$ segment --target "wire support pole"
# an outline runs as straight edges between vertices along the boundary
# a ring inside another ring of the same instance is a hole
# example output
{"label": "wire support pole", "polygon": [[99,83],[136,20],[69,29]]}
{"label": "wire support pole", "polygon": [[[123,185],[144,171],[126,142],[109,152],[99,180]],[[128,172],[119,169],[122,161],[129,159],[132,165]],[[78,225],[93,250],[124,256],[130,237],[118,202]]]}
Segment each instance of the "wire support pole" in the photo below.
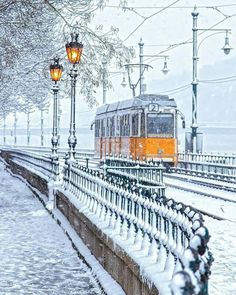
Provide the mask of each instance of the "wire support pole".
{"label": "wire support pole", "polygon": [[15,110],[14,113],[14,145],[17,145],[17,114]]}
{"label": "wire support pole", "polygon": [[6,115],[4,111],[3,120],[3,144],[6,145]]}
{"label": "wire support pole", "polygon": [[27,146],[31,145],[30,144],[30,112],[28,109],[27,114]]}
{"label": "wire support pole", "polygon": [[197,89],[198,85],[197,72],[198,52],[197,47],[197,30],[198,32],[197,23],[197,19],[199,14],[195,6],[193,13],[192,11],[193,23],[193,29],[192,27],[193,35],[193,55],[192,60],[193,58],[193,70],[192,91],[192,115],[191,136],[192,137],[191,144],[191,152],[196,152],[197,148],[197,127],[198,129],[197,120]]}
{"label": "wire support pole", "polygon": [[44,146],[44,111],[42,107],[41,110],[41,146]]}
{"label": "wire support pole", "polygon": [[76,133],[75,124],[75,104],[76,86],[76,82],[78,74],[77,70],[75,67],[75,65],[73,65],[73,67],[70,72],[71,82],[71,102],[70,121],[70,125],[68,141],[69,149],[68,156],[68,160],[66,161],[72,162],[76,162],[75,157],[75,148],[77,143],[77,139],[75,133]]}
{"label": "wire support pole", "polygon": [[144,57],[143,52],[144,43],[143,42],[141,37],[139,44],[138,42],[139,48],[139,65],[140,75],[139,79],[140,83],[140,95],[144,94],[144,87],[143,83],[144,79],[144,72],[143,57]]}
{"label": "wire support pole", "polygon": [[103,91],[103,104],[106,104],[106,83],[107,67],[107,61],[105,57],[106,56],[103,56],[102,63],[102,75]]}

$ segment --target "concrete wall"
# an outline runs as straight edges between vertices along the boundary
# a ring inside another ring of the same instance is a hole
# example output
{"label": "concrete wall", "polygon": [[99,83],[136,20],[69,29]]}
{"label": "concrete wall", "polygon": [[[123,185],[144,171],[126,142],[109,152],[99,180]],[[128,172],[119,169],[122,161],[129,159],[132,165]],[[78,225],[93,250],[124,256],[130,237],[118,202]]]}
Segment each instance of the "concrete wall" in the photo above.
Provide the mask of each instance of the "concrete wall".
{"label": "concrete wall", "polygon": [[[141,277],[139,267],[127,254],[123,252],[121,248],[113,243],[114,242],[98,228],[83,214],[75,207],[63,193],[58,190],[56,193],[56,201],[55,199],[56,206],[68,220],[80,237],[107,272],[119,283],[127,295],[158,295],[159,293],[157,289],[153,286],[149,286]],[[48,195],[48,190],[47,183],[44,179],[11,161],[10,155],[6,152],[2,152],[1,155],[8,164],[11,171],[15,174],[21,175],[32,186],[36,188],[45,195]]]}

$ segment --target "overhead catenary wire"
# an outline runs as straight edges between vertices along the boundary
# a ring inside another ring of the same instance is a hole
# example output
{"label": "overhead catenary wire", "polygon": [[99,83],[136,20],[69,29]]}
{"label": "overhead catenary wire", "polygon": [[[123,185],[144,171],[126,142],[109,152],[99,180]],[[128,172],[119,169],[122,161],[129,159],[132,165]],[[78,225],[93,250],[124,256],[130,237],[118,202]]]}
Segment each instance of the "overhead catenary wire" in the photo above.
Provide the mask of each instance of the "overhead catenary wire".
{"label": "overhead catenary wire", "polygon": [[[165,53],[170,50],[174,49],[179,46],[182,45],[184,45],[192,43],[192,38],[190,38],[185,41],[178,43],[169,45],[169,47],[164,50],[161,51],[157,54],[161,54]],[[236,15],[236,13],[225,17],[223,17],[225,18],[221,20],[209,27],[203,31],[202,31],[197,35],[199,36],[206,33],[208,31],[209,31],[223,22],[229,19],[230,18],[235,17]],[[151,60],[153,61],[156,59]]]}
{"label": "overhead catenary wire", "polygon": [[[134,6],[116,5],[112,5],[108,4],[104,6],[106,7],[104,8],[110,8],[127,9],[161,9],[166,7],[164,6]],[[198,6],[198,8],[203,9],[212,9],[226,7],[231,7],[236,6],[236,4],[234,3],[232,4],[222,4],[218,5],[218,4],[214,6]],[[169,8],[173,9],[191,9],[194,7],[192,6],[176,6],[172,7]]]}
{"label": "overhead catenary wire", "polygon": [[213,79],[201,80],[201,82],[210,82],[221,81],[231,79],[236,78],[236,75],[232,75],[234,76],[231,76],[220,78]]}
{"label": "overhead catenary wire", "polygon": [[165,7],[164,7],[156,12],[149,16],[144,18],[142,22],[122,41],[124,42],[130,38],[144,23],[146,21],[152,17],[158,14],[167,9],[173,5],[181,1],[182,0],[177,0],[173,2],[172,3]]}
{"label": "overhead catenary wire", "polygon": [[200,83],[217,84],[220,84],[229,82],[233,82],[236,81],[236,79],[231,79],[229,80],[215,81],[209,81],[199,80]]}

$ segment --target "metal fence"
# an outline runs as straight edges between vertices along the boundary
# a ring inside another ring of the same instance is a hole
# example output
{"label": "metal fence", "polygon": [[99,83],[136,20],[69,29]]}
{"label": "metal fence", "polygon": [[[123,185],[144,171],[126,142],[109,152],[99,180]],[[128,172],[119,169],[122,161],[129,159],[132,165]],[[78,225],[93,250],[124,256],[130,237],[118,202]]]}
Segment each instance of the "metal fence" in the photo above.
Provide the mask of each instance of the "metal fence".
{"label": "metal fence", "polygon": [[[178,163],[177,172],[196,174],[196,175],[208,177],[236,182],[236,155],[228,155],[206,154],[184,153],[180,153],[178,159]],[[175,171],[175,169],[172,170]]]}
{"label": "metal fence", "polygon": [[232,154],[232,155],[227,154],[223,154],[203,153],[193,153],[187,152],[189,153],[178,153],[178,159],[179,161],[190,162],[197,162],[208,163],[223,164],[231,166],[235,166],[236,164],[236,155]]}
{"label": "metal fence", "polygon": [[[138,162],[139,168],[135,162],[130,162],[127,170],[127,163],[121,159],[112,170],[124,169],[121,173],[105,174],[99,169],[90,169],[75,163],[66,163],[62,172],[63,178],[61,185],[64,190],[69,192],[75,196],[84,209],[84,213],[90,218],[95,217],[101,229],[113,238],[137,263],[140,267],[141,275],[155,285],[163,294],[208,294],[208,280],[213,259],[208,247],[209,235],[208,231],[204,224],[202,216],[191,207],[164,197],[161,190],[154,191],[142,185],[141,181],[149,181],[155,179],[160,186],[162,185],[162,167],[147,170],[146,163]],[[46,156],[41,156],[35,153],[7,149],[8,156],[17,164],[36,172],[43,177],[47,176],[48,180],[57,178],[59,161]],[[138,168],[143,178],[137,183],[137,174]],[[114,159],[110,159],[109,165],[115,165]],[[125,172],[130,177],[122,177]]]}
{"label": "metal fence", "polygon": [[[104,175],[101,171],[89,169],[74,163],[74,165],[65,165],[63,184],[64,189],[76,196],[78,200],[89,212],[89,216],[94,215],[98,219],[105,229],[109,228],[113,234],[119,236],[117,242],[126,249],[133,259],[139,263],[141,256],[145,262],[142,268],[142,275],[150,279],[159,289],[163,290],[163,286],[166,286],[165,294],[170,294],[171,290],[167,285],[170,283],[172,290],[179,290],[180,294],[208,294],[207,288],[210,266],[212,262],[212,256],[208,249],[209,234],[206,228],[203,224],[203,220],[202,216],[190,207],[150,192],[117,176]],[[194,290],[195,293],[184,293],[185,288]],[[182,279],[180,284],[179,276]],[[131,250],[135,248],[136,252]],[[162,284],[164,280],[166,284]],[[153,270],[155,274],[153,277]]]}
{"label": "metal fence", "polygon": [[3,151],[7,152],[10,157],[12,161],[19,165],[24,167],[29,170],[38,174],[40,173],[45,179],[46,176],[47,180],[51,179],[55,179],[58,173],[56,167],[54,167],[59,165],[58,161],[53,160],[50,156],[42,155],[33,152],[27,151],[20,151],[20,150],[5,148],[7,149],[1,148],[2,153]]}
{"label": "metal fence", "polygon": [[[29,146],[12,146],[0,145],[0,149],[15,150],[20,150],[27,151],[44,155],[49,156],[51,155],[51,147],[47,147]],[[78,158],[82,158],[87,159],[94,158],[94,150],[88,149],[76,149],[76,157]],[[67,152],[68,152],[68,148],[64,148],[60,147],[59,146],[58,151],[59,156],[64,158]]]}
{"label": "metal fence", "polygon": [[150,161],[148,162],[137,160],[132,160],[132,158],[121,157],[111,156],[107,156],[104,161],[103,169],[105,174],[110,174],[128,178],[134,180],[137,184],[146,186],[150,187],[154,187],[158,188],[163,191],[163,197],[164,193],[165,186],[163,180],[163,173],[167,168],[163,167],[161,162],[154,162]]}

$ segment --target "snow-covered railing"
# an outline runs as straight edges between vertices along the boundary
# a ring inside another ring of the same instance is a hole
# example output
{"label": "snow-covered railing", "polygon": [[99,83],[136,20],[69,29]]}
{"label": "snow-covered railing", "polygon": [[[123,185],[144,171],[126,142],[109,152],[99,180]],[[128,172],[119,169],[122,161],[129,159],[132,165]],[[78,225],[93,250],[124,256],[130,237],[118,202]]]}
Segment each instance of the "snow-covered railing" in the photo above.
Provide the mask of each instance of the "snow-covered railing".
{"label": "snow-covered railing", "polygon": [[161,162],[156,162],[140,160],[139,159],[135,160],[131,158],[124,157],[120,156],[119,157],[115,156],[107,156],[104,161],[104,165],[101,167],[104,169],[104,173],[108,173],[118,175],[125,177],[128,177],[134,180],[138,183],[140,183],[162,187],[164,188],[163,173],[167,168],[163,167]]}
{"label": "snow-covered railing", "polygon": [[184,153],[180,153],[178,159],[178,167],[177,171],[183,173],[189,173],[219,179],[224,179],[235,182],[236,180],[236,155],[224,155],[204,154]]}
{"label": "snow-covered railing", "polygon": [[[8,145],[10,146],[0,145],[0,149],[3,148],[3,149],[20,150],[28,151],[40,154],[46,155],[50,155],[51,153],[51,147],[32,146],[15,146]],[[90,149],[76,149],[76,157],[79,158],[94,158],[94,150]],[[66,153],[68,152],[68,148],[63,147],[59,147],[58,149],[58,153],[60,157],[65,157]]]}
{"label": "snow-covered railing", "polygon": [[59,165],[58,161],[53,161],[50,156],[45,156],[35,153],[28,151],[22,151],[15,149],[4,148],[0,149],[7,152],[11,158],[11,162],[12,161],[21,166],[24,167],[29,170],[29,169],[33,172],[47,178],[47,180],[51,179],[55,179],[57,171],[55,168],[56,165]]}
{"label": "snow-covered railing", "polygon": [[206,163],[223,164],[231,166],[236,166],[236,155],[232,154],[224,154],[204,153],[193,153],[189,152],[185,153],[184,152],[182,153],[178,153],[178,161],[189,162],[199,162]]}
{"label": "snow-covered railing", "polygon": [[[192,208],[181,203],[176,203],[174,200],[161,197],[156,194],[152,194],[150,190],[146,190],[130,183],[119,177],[106,175],[97,170],[92,170],[76,164],[70,164],[70,166],[65,165],[64,170],[63,188],[72,194],[76,197],[84,213],[97,224],[105,234],[110,235],[114,242],[118,244],[139,265],[141,275],[152,283],[157,287],[161,294],[170,294],[172,289],[173,294],[207,294],[208,279],[210,272],[210,268],[212,261],[212,256],[208,249],[209,234],[207,229],[204,225],[202,216]],[[185,293],[187,289],[190,293]]]}

